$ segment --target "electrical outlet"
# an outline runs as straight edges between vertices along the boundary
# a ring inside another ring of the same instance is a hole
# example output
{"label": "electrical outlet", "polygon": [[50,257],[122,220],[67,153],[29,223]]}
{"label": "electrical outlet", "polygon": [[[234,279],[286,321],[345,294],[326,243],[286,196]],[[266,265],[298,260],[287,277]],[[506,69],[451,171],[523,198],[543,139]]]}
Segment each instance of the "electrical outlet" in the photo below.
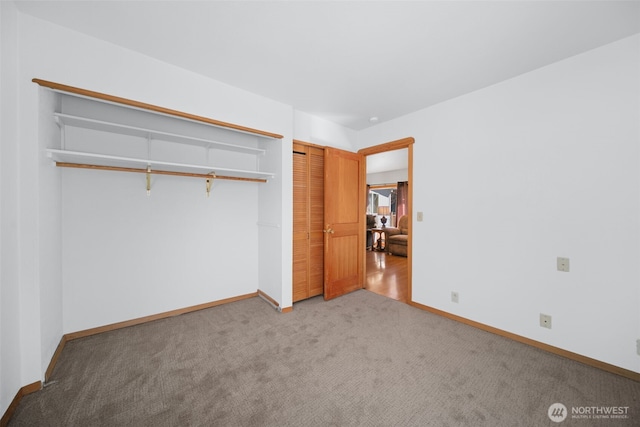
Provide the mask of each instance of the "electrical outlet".
{"label": "electrical outlet", "polygon": [[559,257],[557,259],[557,270],[560,271],[565,272],[569,272],[570,270],[570,263],[569,258]]}
{"label": "electrical outlet", "polygon": [[540,314],[540,326],[543,327],[550,329],[552,328],[552,316],[541,313]]}
{"label": "electrical outlet", "polygon": [[458,303],[459,301],[459,296],[458,292],[452,291],[451,294],[451,301],[455,303]]}
{"label": "electrical outlet", "polygon": [[640,357],[640,340],[639,338],[636,342],[637,346],[637,353]]}

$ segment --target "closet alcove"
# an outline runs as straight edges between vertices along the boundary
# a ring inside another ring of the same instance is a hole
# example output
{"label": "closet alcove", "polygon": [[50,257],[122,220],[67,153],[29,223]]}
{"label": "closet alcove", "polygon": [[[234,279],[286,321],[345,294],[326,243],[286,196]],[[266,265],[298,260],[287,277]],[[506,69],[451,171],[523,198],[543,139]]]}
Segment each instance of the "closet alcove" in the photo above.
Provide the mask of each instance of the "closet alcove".
{"label": "closet alcove", "polygon": [[39,120],[44,178],[59,180],[59,201],[51,204],[61,209],[59,226],[65,333],[85,330],[193,307],[200,308],[232,299],[256,295],[259,290],[281,302],[279,273],[281,256],[270,253],[281,244],[280,206],[272,201],[281,198],[282,139],[281,135],[92,91],[42,80],[33,79],[41,88]]}

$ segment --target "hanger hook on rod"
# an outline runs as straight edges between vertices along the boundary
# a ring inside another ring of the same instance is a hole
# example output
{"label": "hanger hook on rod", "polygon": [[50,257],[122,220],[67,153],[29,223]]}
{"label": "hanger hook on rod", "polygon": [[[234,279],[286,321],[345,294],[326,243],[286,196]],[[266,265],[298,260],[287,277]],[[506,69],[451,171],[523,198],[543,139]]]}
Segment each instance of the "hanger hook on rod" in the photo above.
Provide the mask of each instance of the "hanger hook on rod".
{"label": "hanger hook on rod", "polygon": [[149,165],[147,166],[146,177],[146,184],[147,196],[150,196],[151,184],[151,166]]}
{"label": "hanger hook on rod", "polygon": [[211,188],[213,181],[215,178],[216,177],[215,172],[210,173],[211,177],[210,178],[206,178],[206,189],[207,197],[211,196],[210,195]]}

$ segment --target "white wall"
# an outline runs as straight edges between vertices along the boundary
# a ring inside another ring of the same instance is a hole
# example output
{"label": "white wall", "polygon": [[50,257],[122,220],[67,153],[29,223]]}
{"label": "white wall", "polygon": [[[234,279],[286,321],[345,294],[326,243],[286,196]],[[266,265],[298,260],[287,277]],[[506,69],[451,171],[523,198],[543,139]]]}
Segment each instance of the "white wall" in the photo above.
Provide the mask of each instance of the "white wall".
{"label": "white wall", "polygon": [[[227,181],[215,181],[210,200],[205,197],[204,184],[185,178],[154,178],[153,195],[147,199],[144,181],[133,175],[54,168],[44,155],[43,149],[52,143],[52,122],[46,117],[54,101],[51,94],[30,81],[34,77],[141,101],[285,135],[284,142],[273,141],[271,154],[261,162],[278,167],[286,167],[293,131],[293,112],[292,108],[17,12],[12,3],[2,2],[2,181],[2,294],[0,369],[3,413],[19,387],[41,379],[62,334],[251,292],[264,285],[276,300],[292,293],[286,275],[292,266],[282,242],[291,242],[291,225],[279,225],[267,236],[270,247],[279,249],[269,256],[270,263],[260,263],[260,248],[266,245],[257,223],[286,221],[290,203],[291,176],[285,174],[261,188],[262,184]],[[276,203],[263,204],[264,194],[280,196]],[[4,126],[6,120],[13,124],[17,118],[18,126]]]}
{"label": "white wall", "polygon": [[[61,248],[61,195],[60,174],[47,158],[41,155],[45,148],[60,141],[59,129],[55,123],[51,121],[49,113],[53,110],[56,98],[52,92],[41,90],[39,94],[38,112],[36,126],[27,125],[37,130],[37,134],[28,138],[36,137],[37,144],[21,144],[31,148],[23,160],[33,175],[37,177],[37,217],[34,222],[24,223],[25,234],[33,233],[32,227],[37,225],[39,232],[37,239],[38,252],[33,253],[33,263],[38,266],[37,274],[34,278],[34,293],[40,297],[40,345],[42,357],[39,361],[41,370],[45,370],[50,360],[50,355],[60,342],[60,335],[63,319],[62,253]],[[22,191],[33,193],[30,180],[28,184]],[[34,123],[25,114],[24,118],[27,123]],[[33,156],[37,158],[37,163],[32,162]]]}
{"label": "white wall", "polygon": [[16,177],[18,173],[18,134],[16,105],[18,101],[17,81],[18,69],[18,44],[17,11],[13,3],[0,2],[0,195],[0,269],[0,413],[4,413],[21,386],[26,385],[21,374],[20,326],[18,321],[20,310],[18,220],[19,222],[18,195],[18,183]]}
{"label": "white wall", "polygon": [[[414,218],[417,211],[424,211],[424,222],[413,221],[413,301],[640,373],[640,358],[636,353],[636,339],[640,338],[640,163],[640,34],[501,83],[360,132],[359,146],[369,146],[408,136],[414,136]],[[557,256],[571,258],[571,273],[556,272]],[[540,312],[554,316],[551,331],[538,326]],[[457,305],[449,300],[451,291],[459,291],[460,301]]]}
{"label": "white wall", "polygon": [[353,130],[315,116],[296,110],[294,113],[294,139],[319,145],[332,147],[350,151],[358,151],[354,149],[357,140],[357,132]]}
{"label": "white wall", "polygon": [[[292,189],[293,185],[292,168],[292,138],[290,133],[282,140],[274,141],[270,143],[273,147],[268,151],[261,163],[266,170],[277,170],[284,171],[266,185],[260,186],[259,202],[260,206],[276,206],[280,209],[260,210],[258,223],[259,229],[259,271],[263,272],[259,277],[260,285],[259,289],[277,301],[280,309],[292,306],[292,237],[293,229],[292,208]],[[270,272],[267,276],[264,272]]]}

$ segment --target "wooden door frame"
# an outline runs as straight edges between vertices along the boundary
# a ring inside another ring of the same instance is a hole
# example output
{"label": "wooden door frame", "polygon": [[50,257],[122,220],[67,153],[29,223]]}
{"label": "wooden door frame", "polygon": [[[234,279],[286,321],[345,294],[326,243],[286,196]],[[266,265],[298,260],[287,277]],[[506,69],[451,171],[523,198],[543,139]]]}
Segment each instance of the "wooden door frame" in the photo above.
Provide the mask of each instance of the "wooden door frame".
{"label": "wooden door frame", "polygon": [[[407,295],[408,303],[412,303],[412,251],[413,229],[412,225],[413,221],[413,147],[415,140],[413,137],[408,137],[378,145],[361,149],[357,153],[364,155],[366,160],[366,156],[376,154],[408,148],[408,179],[409,183],[408,202],[408,227],[409,231],[407,245],[407,266],[408,270],[407,279]],[[366,256],[366,246],[362,249]],[[365,163],[366,170],[366,161]]]}

